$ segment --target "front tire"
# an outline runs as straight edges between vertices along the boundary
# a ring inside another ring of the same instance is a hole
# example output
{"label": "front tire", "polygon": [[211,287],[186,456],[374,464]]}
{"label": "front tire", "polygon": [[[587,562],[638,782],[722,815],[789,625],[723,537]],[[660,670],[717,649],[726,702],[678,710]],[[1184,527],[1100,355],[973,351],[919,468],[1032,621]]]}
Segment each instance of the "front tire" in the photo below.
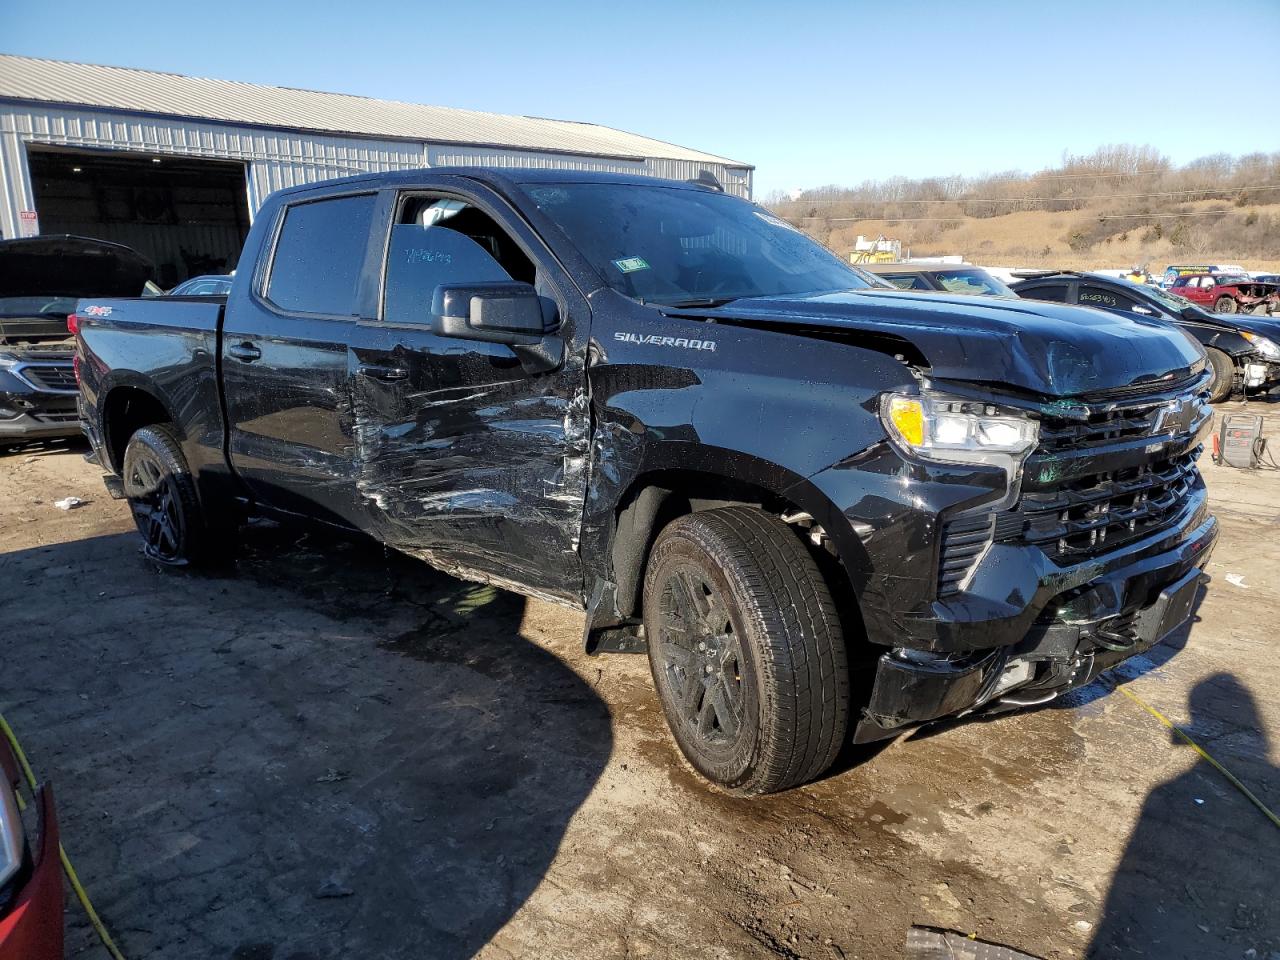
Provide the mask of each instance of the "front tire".
{"label": "front tire", "polygon": [[1214,348],[1208,348],[1206,352],[1214,373],[1214,378],[1209,399],[1210,403],[1217,403],[1227,401],[1234,391],[1235,383],[1235,364],[1231,357],[1222,351]]}
{"label": "front tire", "polygon": [[1233,314],[1237,312],[1238,307],[1237,303],[1232,297],[1223,295],[1215,301],[1214,308],[1214,312],[1226,314]]}
{"label": "front tire", "polygon": [[688,514],[669,523],[655,542],[645,574],[643,613],[651,670],[668,724],[683,755],[700,774],[730,792],[752,796],[787,789],[817,777],[830,766],[845,741],[849,708],[849,682],[846,649],[834,601],[813,557],[791,528],[756,508],[732,507]]}
{"label": "front tire", "polygon": [[166,425],[142,427],[132,435],[126,447],[123,459],[123,487],[136,524],[142,537],[144,554],[154,561],[169,566],[209,563],[219,557],[218,541],[208,528],[197,497],[193,478],[174,434]]}

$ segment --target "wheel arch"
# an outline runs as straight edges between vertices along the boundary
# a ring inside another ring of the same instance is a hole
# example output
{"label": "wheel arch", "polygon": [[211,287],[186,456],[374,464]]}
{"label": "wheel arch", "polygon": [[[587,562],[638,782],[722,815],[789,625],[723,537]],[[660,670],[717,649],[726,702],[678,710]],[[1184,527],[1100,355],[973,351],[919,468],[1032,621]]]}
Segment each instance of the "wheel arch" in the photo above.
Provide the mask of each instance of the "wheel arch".
{"label": "wheel arch", "polygon": [[178,422],[174,412],[156,389],[142,378],[125,377],[118,380],[109,387],[101,400],[100,422],[101,434],[110,463],[106,465],[118,474],[122,468],[124,452],[129,440],[138,429],[160,423],[171,423],[177,428]]}
{"label": "wheel arch", "polygon": [[801,476],[779,465],[730,451],[703,449],[705,456],[680,456],[667,463],[653,464],[635,476],[618,497],[608,549],[617,612],[623,620],[639,616],[644,572],[652,546],[663,528],[677,517],[698,511],[733,505],[755,506],[780,517],[792,517],[792,523],[821,526],[824,536],[806,536],[821,570],[843,611],[859,620],[849,627],[860,628],[859,585],[870,562],[858,539],[840,528],[846,525],[842,512],[818,489]]}

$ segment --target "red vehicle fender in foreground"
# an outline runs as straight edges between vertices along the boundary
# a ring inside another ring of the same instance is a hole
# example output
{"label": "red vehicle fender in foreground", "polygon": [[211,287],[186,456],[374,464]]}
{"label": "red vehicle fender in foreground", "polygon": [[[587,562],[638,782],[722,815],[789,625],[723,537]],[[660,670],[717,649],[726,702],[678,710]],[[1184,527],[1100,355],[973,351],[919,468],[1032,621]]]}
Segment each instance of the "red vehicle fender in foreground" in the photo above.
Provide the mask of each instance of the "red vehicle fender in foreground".
{"label": "red vehicle fender in foreground", "polygon": [[18,893],[8,912],[0,920],[0,960],[63,960],[63,893],[58,830],[52,791],[47,784],[35,795],[38,812],[39,848],[32,851],[33,869],[27,883]]}

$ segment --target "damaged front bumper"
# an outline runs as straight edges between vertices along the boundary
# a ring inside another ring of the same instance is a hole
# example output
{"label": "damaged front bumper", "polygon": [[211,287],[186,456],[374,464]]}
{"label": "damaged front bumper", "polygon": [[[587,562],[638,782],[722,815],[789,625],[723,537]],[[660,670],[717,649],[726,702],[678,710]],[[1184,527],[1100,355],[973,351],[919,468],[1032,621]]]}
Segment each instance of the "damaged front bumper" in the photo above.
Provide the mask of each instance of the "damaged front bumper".
{"label": "damaged front bumper", "polygon": [[1197,465],[1213,419],[1204,394],[1206,375],[1136,396],[1041,406],[1038,446],[1024,463],[1016,496],[1006,489],[1004,472],[980,465],[944,465],[909,461],[883,443],[809,478],[840,513],[819,519],[850,573],[868,643],[882,650],[867,681],[871,686],[854,737],[861,742],[885,738],[919,724],[981,708],[1010,707],[1044,701],[1091,680],[1099,672],[1154,645],[1185,621],[1218,530]]}
{"label": "damaged front bumper", "polygon": [[69,351],[40,351],[36,353],[26,352],[0,352],[0,443],[32,439],[79,436],[81,432],[77,403],[78,394],[71,355]]}
{"label": "damaged front bumper", "polygon": [[1242,380],[1242,386],[1247,390],[1267,390],[1280,385],[1280,362],[1273,362],[1260,358],[1251,358],[1244,363],[1238,375]]}
{"label": "damaged front bumper", "polygon": [[1147,650],[1180,628],[1191,616],[1218,533],[1217,519],[1206,515],[1203,504],[1192,501],[1181,523],[1102,561],[1090,561],[1056,573],[1041,585],[1059,590],[1021,639],[1003,646],[960,652],[943,652],[896,646],[878,659],[870,700],[855,730],[855,742],[869,742],[890,737],[927,722],[983,709],[991,711],[1043,703],[1093,680],[1100,672]]}

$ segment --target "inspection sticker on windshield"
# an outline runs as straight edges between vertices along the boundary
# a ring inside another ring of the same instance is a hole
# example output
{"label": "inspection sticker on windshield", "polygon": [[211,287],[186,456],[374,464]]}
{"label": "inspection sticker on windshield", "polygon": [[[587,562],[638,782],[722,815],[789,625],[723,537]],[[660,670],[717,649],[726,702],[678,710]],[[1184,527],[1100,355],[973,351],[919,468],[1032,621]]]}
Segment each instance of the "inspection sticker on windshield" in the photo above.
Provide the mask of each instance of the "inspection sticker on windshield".
{"label": "inspection sticker on windshield", "polygon": [[649,269],[650,265],[643,259],[638,256],[611,261],[622,273],[629,273]]}

